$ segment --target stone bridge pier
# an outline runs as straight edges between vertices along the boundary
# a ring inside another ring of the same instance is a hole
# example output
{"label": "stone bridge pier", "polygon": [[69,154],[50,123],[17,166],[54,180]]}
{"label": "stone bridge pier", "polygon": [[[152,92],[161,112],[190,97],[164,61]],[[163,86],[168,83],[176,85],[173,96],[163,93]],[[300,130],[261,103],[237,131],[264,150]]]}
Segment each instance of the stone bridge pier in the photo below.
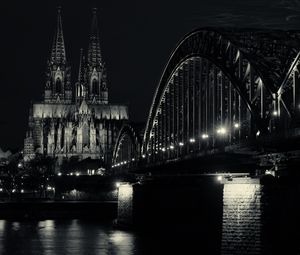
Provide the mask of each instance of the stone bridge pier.
{"label": "stone bridge pier", "polygon": [[150,229],[166,228],[179,231],[182,236],[190,236],[193,242],[197,241],[200,246],[211,254],[234,255],[253,254],[300,254],[299,240],[300,236],[300,189],[297,178],[275,178],[270,176],[234,178],[222,178],[215,176],[191,176],[187,177],[171,176],[167,177],[158,177],[140,184],[140,183],[131,184],[127,183],[121,184],[119,188],[118,215],[118,225]]}

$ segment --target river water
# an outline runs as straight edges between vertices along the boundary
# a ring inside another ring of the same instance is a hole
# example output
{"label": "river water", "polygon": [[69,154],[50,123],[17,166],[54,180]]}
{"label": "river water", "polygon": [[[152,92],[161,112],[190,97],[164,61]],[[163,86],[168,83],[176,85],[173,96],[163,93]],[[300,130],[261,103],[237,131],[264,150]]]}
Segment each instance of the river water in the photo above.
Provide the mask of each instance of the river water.
{"label": "river water", "polygon": [[113,228],[111,223],[106,223],[94,221],[80,220],[54,220],[32,221],[16,221],[0,220],[0,255],[30,254],[43,255],[77,255],[81,254],[88,255],[117,255],[172,254],[198,254],[201,249],[201,241],[197,239],[197,235],[190,233],[185,233],[169,231],[158,231],[153,233],[126,231]]}

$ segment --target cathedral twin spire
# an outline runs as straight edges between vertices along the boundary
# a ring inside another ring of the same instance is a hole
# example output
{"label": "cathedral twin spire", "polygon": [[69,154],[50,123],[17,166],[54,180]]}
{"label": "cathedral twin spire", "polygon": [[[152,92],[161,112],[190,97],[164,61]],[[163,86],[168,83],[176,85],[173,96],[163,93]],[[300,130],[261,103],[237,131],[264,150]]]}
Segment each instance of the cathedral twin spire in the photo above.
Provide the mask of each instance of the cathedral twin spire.
{"label": "cathedral twin spire", "polygon": [[97,14],[97,10],[95,7],[93,10],[92,24],[91,26],[90,39],[88,49],[88,60],[89,64],[97,65],[98,64],[102,65],[102,59],[100,45],[99,34],[98,29]]}
{"label": "cathedral twin spire", "polygon": [[[93,11],[91,31],[89,41],[87,56],[87,62],[82,49],[80,53],[80,58],[78,80],[76,83],[75,101],[78,103],[85,99],[88,103],[97,104],[108,104],[108,95],[106,83],[106,72],[104,63],[102,59],[98,29],[97,14],[97,10],[95,7]],[[52,103],[59,102],[68,103],[72,103],[72,92],[70,74],[70,67],[67,63],[62,24],[61,12],[61,8],[58,8],[57,21],[57,25],[49,60],[48,65],[45,93],[45,102]]]}
{"label": "cathedral twin spire", "polygon": [[63,31],[62,26],[61,13],[61,9],[59,6],[58,10],[57,19],[57,27],[56,29],[54,38],[51,52],[51,56],[50,58],[52,63],[66,63],[66,53],[64,41]]}

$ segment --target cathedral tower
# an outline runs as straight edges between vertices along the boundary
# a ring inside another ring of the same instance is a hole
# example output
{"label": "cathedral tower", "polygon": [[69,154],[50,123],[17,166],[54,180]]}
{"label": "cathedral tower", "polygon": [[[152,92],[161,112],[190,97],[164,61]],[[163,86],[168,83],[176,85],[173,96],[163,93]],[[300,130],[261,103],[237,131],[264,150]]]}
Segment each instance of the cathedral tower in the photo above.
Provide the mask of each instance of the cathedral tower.
{"label": "cathedral tower", "polygon": [[81,160],[88,158],[93,159],[98,161],[99,166],[109,166],[114,144],[117,138],[118,133],[123,124],[128,121],[128,111],[127,106],[123,105],[108,104],[108,96],[105,65],[101,54],[97,20],[97,14],[96,9],[93,9],[91,32],[90,31],[88,48],[85,55],[82,49],[80,55],[78,79],[74,86],[71,85],[70,67],[67,61],[65,44],[64,40],[61,15],[61,10],[58,8],[57,21],[57,25],[48,63],[46,72],[47,76],[43,100],[33,103],[30,109],[30,117],[28,121],[28,131],[24,143],[24,160],[31,160],[37,154],[43,154],[57,159],[58,164],[75,157]]}
{"label": "cathedral tower", "polygon": [[61,8],[58,8],[57,19],[57,25],[54,38],[53,43],[48,62],[46,74],[46,83],[44,97],[44,101],[48,103],[71,103],[72,99],[71,76],[70,68],[67,63],[63,32],[62,26],[61,13]]}
{"label": "cathedral tower", "polygon": [[102,58],[99,35],[98,30],[97,13],[97,9],[94,7],[93,12],[91,30],[90,35],[87,56],[87,73],[88,95],[88,99],[90,103],[95,104],[108,104],[108,94],[106,76],[106,71],[105,64]]}
{"label": "cathedral tower", "polygon": [[80,59],[79,66],[78,79],[76,85],[76,93],[75,100],[77,104],[79,104],[84,100],[82,99],[87,99],[88,93],[87,76],[87,69],[86,64],[85,57],[83,53],[83,49],[80,49]]}

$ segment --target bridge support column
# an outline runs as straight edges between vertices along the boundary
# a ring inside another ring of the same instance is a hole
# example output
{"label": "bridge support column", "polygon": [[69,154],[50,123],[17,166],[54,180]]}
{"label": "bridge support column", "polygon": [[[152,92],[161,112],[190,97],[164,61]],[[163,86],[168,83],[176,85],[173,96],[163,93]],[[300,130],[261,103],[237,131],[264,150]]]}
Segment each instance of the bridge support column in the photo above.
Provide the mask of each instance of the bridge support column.
{"label": "bridge support column", "polygon": [[121,226],[128,226],[132,225],[133,221],[133,184],[123,183],[121,183],[118,189],[118,213],[117,224]]}
{"label": "bridge support column", "polygon": [[263,225],[262,218],[262,214],[264,205],[262,201],[263,195],[263,187],[260,182],[260,179],[242,178],[237,178],[230,181],[224,181],[223,202],[223,215],[222,234],[221,255],[233,255],[237,254],[239,255],[248,254],[246,255],[262,254],[262,229]]}

